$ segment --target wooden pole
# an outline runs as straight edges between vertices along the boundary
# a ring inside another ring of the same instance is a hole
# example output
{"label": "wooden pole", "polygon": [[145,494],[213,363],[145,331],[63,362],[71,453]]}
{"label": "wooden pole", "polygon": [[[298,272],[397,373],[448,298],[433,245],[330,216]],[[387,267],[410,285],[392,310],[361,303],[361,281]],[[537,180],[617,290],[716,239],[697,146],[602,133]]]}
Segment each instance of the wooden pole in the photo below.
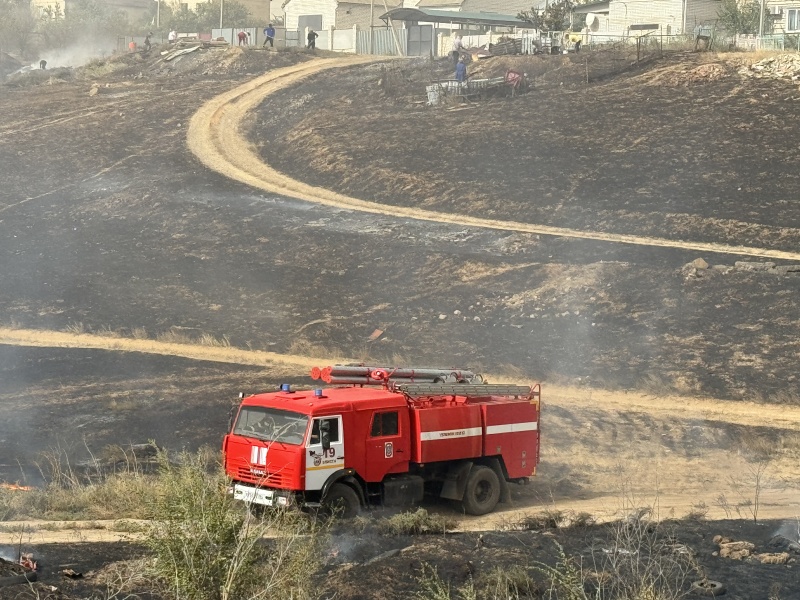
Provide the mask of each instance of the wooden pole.
{"label": "wooden pole", "polygon": [[[392,19],[389,17],[388,22],[396,47],[399,56],[403,56],[405,55],[396,32],[394,28]],[[388,13],[388,7],[386,1],[387,0],[383,0],[384,7],[386,12]]]}
{"label": "wooden pole", "polygon": [[370,0],[370,12],[369,35],[369,39],[368,50],[369,54],[373,54],[373,37],[374,15],[374,0]]}

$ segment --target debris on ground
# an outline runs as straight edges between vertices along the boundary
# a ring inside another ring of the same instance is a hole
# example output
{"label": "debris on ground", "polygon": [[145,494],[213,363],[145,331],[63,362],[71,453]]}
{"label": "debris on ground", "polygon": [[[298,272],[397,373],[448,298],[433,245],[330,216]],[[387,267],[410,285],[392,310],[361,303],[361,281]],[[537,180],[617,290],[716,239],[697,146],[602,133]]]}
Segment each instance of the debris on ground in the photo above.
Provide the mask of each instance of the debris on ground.
{"label": "debris on ground", "polygon": [[796,54],[781,54],[761,60],[747,67],[743,67],[738,71],[742,75],[755,78],[784,79],[796,82],[800,79],[800,55]]}
{"label": "debris on ground", "polygon": [[11,577],[24,574],[26,570],[24,567],[17,562],[8,561],[0,557],[0,577]]}
{"label": "debris on ground", "polygon": [[68,578],[73,579],[79,579],[83,577],[83,573],[74,570],[70,568],[60,570],[60,574]]}
{"label": "debris on ground", "polygon": [[701,65],[686,72],[682,85],[688,85],[694,83],[700,83],[719,80],[723,79],[728,76],[728,70],[723,64],[716,63]]}
{"label": "debris on ground", "polygon": [[745,541],[735,541],[730,538],[717,535],[713,538],[713,542],[719,546],[719,551],[713,554],[725,558],[729,558],[733,560],[741,560],[750,556],[755,548],[753,543]]}
{"label": "debris on ground", "polygon": [[753,558],[764,564],[786,564],[793,560],[789,553],[784,552],[782,553],[766,553],[754,554]]}
{"label": "debris on ground", "polygon": [[23,553],[20,557],[19,563],[21,567],[27,571],[38,571],[38,565],[32,553]]}

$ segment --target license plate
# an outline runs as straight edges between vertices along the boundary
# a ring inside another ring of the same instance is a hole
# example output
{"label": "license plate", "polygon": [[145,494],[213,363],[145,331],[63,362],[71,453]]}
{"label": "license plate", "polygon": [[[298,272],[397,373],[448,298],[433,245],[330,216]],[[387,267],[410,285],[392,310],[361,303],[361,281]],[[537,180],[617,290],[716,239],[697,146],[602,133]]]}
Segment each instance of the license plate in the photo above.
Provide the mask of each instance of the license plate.
{"label": "license plate", "polygon": [[253,488],[236,484],[234,487],[234,498],[249,503],[269,506],[273,506],[275,503],[275,495],[274,490]]}

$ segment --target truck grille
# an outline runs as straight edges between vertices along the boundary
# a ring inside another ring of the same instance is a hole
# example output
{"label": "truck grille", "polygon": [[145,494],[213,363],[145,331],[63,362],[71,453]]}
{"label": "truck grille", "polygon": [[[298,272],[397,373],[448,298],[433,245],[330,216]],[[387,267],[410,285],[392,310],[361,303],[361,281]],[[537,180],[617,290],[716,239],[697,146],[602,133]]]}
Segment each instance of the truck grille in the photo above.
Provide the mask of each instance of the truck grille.
{"label": "truck grille", "polygon": [[289,489],[291,486],[293,474],[290,469],[285,468],[275,472],[266,471],[266,475],[257,475],[251,472],[250,467],[240,467],[238,470],[238,480],[251,483],[264,487],[271,487],[285,489]]}

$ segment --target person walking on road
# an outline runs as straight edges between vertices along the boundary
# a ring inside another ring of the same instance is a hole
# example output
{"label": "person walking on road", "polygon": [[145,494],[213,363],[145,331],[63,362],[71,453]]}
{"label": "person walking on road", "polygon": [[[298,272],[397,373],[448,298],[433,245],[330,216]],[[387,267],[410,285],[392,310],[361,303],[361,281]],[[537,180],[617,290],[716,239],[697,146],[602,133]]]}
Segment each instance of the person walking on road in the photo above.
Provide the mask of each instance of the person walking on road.
{"label": "person walking on road", "polygon": [[274,45],[275,29],[272,24],[268,24],[268,26],[264,30],[265,39],[262,47],[266,47],[267,43],[269,43],[271,49]]}
{"label": "person walking on road", "polygon": [[307,48],[310,49],[314,50],[315,49],[315,45],[316,39],[319,35],[313,30],[309,30],[307,37]]}

